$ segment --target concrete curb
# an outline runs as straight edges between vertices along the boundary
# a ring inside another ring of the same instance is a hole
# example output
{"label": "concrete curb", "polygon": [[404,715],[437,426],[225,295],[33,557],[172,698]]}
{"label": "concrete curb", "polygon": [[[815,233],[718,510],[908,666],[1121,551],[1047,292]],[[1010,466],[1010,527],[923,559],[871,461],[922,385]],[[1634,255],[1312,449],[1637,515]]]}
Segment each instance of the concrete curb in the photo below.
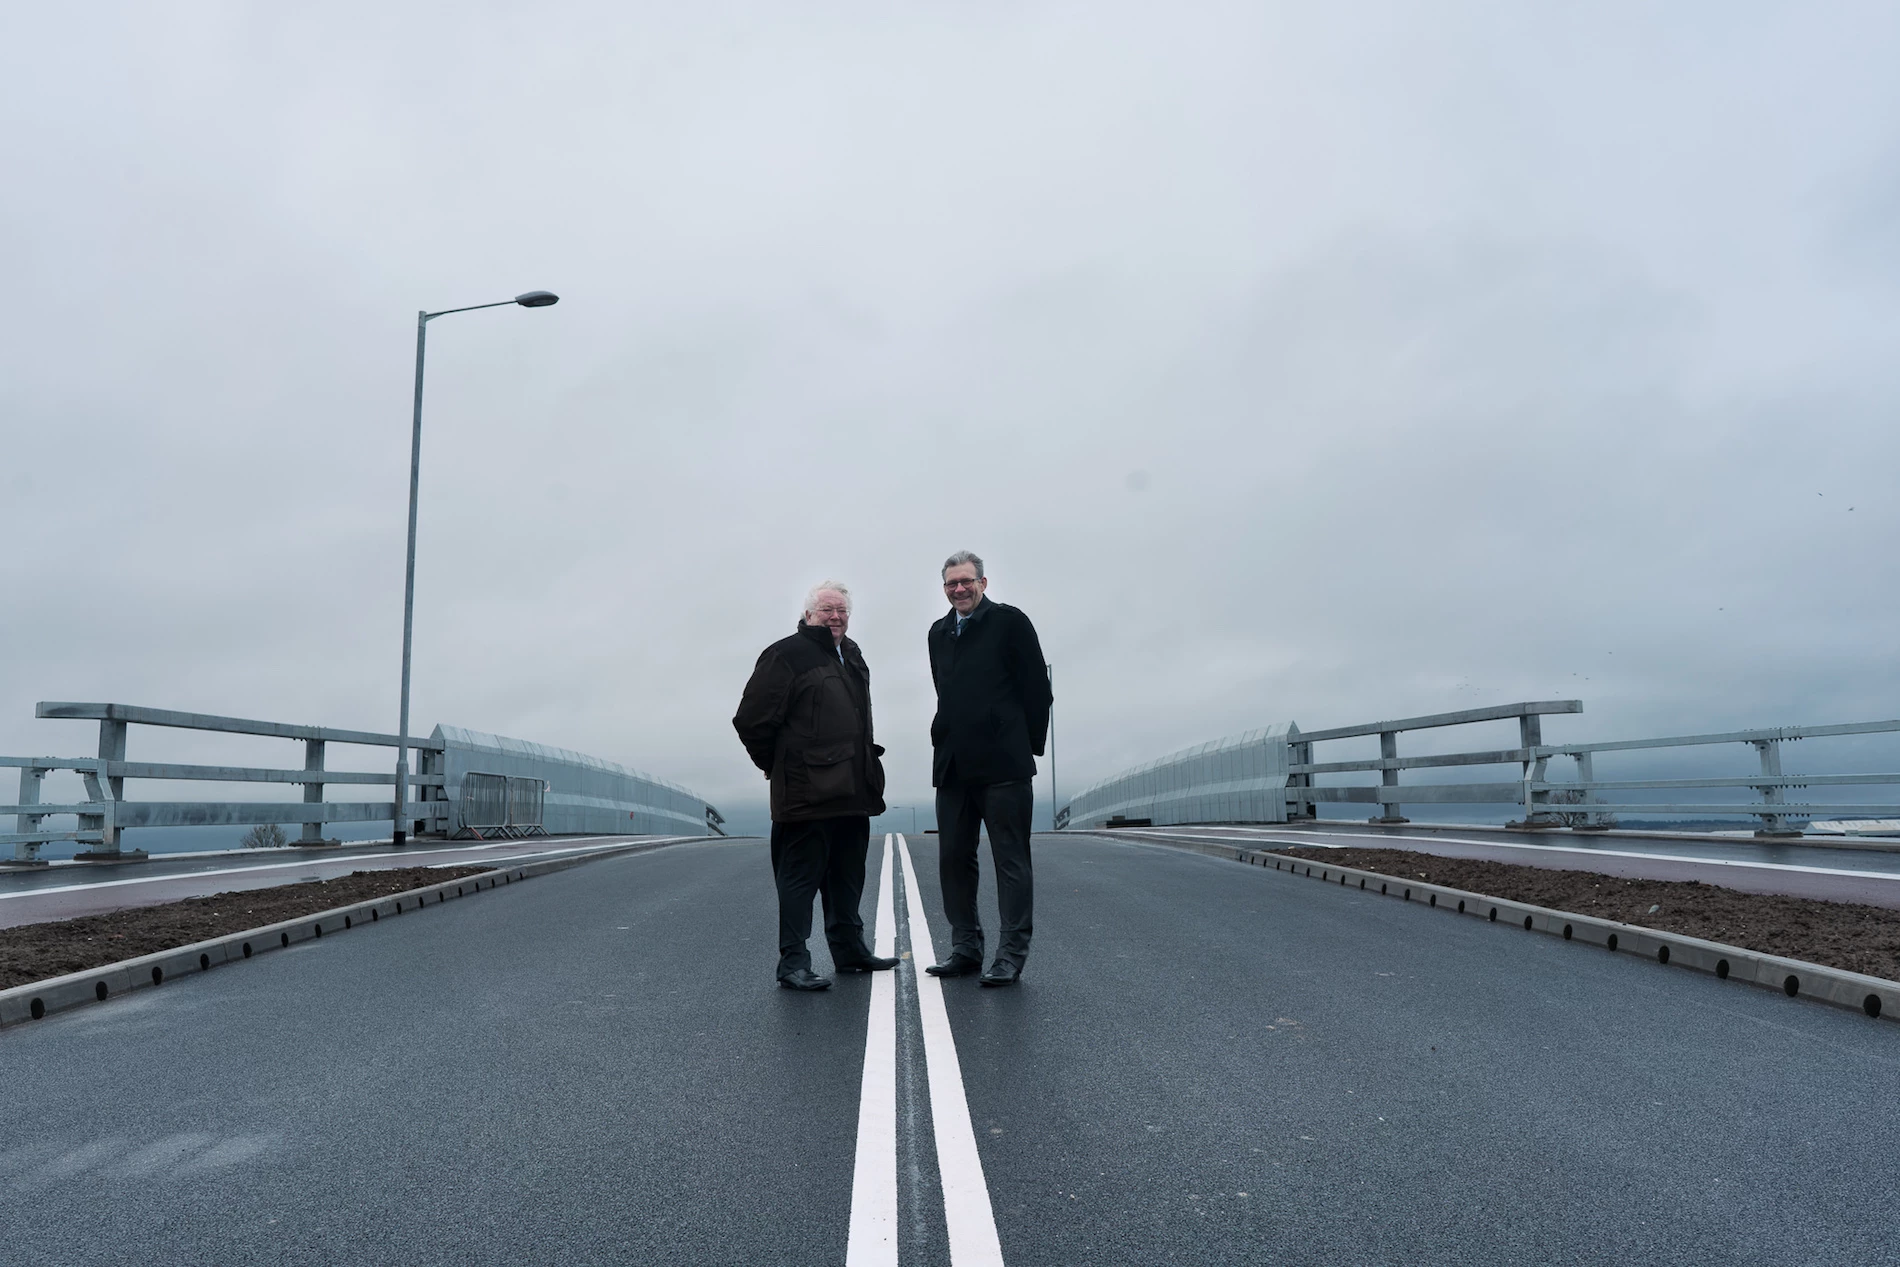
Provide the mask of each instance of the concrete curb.
{"label": "concrete curb", "polygon": [[1405,901],[1422,901],[1431,907],[1522,928],[1694,970],[1856,1010],[1875,1018],[1900,1019],[1900,983],[1798,960],[1595,917],[1579,915],[1414,880],[1273,853],[1212,843],[1143,841],[1288,872]]}
{"label": "concrete curb", "polygon": [[464,877],[167,950],[0,991],[0,1029],[80,1006],[96,1003],[186,975],[203,972],[306,941],[480,892],[611,856],[651,851],[701,839],[695,838],[654,842],[631,842],[572,857],[546,859]]}

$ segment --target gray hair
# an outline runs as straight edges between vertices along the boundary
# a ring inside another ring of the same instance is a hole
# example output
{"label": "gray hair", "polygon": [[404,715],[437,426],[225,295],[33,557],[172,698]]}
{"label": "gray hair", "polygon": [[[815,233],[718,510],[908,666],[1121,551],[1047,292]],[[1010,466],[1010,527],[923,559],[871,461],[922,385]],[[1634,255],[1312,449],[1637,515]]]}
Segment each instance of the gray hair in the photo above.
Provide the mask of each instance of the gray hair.
{"label": "gray hair", "polygon": [[951,555],[945,560],[940,578],[947,577],[948,568],[969,564],[975,565],[977,579],[985,579],[985,573],[983,559],[968,550],[962,550]]}
{"label": "gray hair", "polygon": [[820,594],[827,591],[833,591],[842,596],[848,615],[854,605],[850,590],[841,582],[834,580],[825,580],[812,587],[805,599],[802,615],[811,613],[815,608]]}

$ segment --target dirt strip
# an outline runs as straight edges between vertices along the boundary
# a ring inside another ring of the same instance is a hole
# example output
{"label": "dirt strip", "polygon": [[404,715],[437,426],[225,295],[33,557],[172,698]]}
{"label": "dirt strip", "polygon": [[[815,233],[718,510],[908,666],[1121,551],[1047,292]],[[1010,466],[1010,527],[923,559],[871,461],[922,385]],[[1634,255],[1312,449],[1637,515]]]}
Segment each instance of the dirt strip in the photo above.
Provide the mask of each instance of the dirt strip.
{"label": "dirt strip", "polygon": [[1480,894],[1707,940],[1892,980],[1900,980],[1900,912],[1881,907],[1745,892],[1695,881],[1666,881],[1618,877],[1590,871],[1559,870],[1389,848],[1272,848],[1273,853],[1435,884]]}
{"label": "dirt strip", "polygon": [[232,892],[75,918],[0,929],[0,989],[40,981],[324,911],[495,870],[490,865],[443,868],[417,867],[388,870],[360,871],[325,882],[309,882]]}

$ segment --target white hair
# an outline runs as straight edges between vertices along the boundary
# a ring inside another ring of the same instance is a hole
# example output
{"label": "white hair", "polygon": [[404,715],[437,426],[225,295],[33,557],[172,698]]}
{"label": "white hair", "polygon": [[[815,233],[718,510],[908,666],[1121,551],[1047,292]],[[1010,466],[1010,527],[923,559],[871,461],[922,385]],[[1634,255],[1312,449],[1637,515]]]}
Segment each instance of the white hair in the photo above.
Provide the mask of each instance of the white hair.
{"label": "white hair", "polygon": [[804,601],[803,615],[808,615],[815,610],[820,594],[828,591],[838,593],[843,599],[848,615],[853,607],[853,602],[850,590],[841,582],[834,580],[825,580],[812,587],[808,592]]}

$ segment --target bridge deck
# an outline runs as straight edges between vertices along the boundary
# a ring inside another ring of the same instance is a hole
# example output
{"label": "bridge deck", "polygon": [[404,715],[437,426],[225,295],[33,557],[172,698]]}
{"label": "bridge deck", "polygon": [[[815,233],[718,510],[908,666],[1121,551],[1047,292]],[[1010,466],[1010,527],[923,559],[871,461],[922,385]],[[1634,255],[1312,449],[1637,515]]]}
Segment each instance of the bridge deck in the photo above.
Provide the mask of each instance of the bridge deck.
{"label": "bridge deck", "polygon": [[[1603,1262],[1758,1264],[1889,1261],[1900,1198],[1900,1127],[1888,1106],[1897,1052],[1892,1025],[1731,983],[1160,846],[1094,837],[1037,837],[1038,936],[1023,986],[997,992],[963,979],[942,986],[1002,1258],[1010,1264]],[[415,1262],[842,1263],[850,1230],[871,977],[807,997],[772,988],[774,909],[762,842],[710,841],[603,861],[2,1033],[13,1102],[0,1124],[0,1242],[17,1262],[328,1263],[374,1250]],[[919,987],[907,966],[896,975],[896,1186],[902,1263],[950,1263],[932,1113]],[[909,842],[934,943],[949,944],[938,910],[933,837]]]}

